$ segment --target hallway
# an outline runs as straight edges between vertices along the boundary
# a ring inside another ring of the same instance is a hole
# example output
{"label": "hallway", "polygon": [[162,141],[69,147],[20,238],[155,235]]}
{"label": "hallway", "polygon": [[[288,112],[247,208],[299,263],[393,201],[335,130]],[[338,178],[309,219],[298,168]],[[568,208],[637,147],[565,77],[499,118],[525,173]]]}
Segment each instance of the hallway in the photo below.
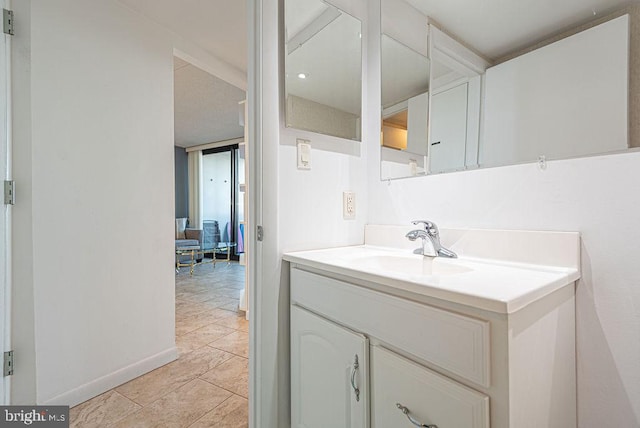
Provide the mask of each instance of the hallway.
{"label": "hallway", "polygon": [[239,295],[244,285],[244,267],[237,264],[216,263],[215,267],[210,264],[196,266],[193,277],[185,267],[176,276],[176,344],[180,356],[177,360],[111,390],[71,409],[70,415],[71,427],[199,427],[239,428],[248,427],[248,322],[237,311]]}

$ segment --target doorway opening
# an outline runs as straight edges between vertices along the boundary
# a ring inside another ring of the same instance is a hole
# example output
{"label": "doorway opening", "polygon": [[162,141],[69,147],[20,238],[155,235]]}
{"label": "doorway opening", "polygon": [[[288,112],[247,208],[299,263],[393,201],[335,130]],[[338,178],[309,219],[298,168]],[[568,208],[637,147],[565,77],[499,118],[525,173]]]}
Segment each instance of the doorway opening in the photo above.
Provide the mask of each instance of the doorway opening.
{"label": "doorway opening", "polygon": [[[179,58],[174,57],[174,105],[176,170],[176,219],[185,219],[185,238],[196,238],[195,249],[191,255],[178,252],[178,241],[181,236],[176,235],[176,258],[186,258],[186,267],[177,267],[175,279],[175,305],[176,345],[179,354],[178,360],[171,363],[180,367],[191,366],[188,377],[193,379],[190,383],[202,388],[208,398],[220,396],[220,400],[209,403],[212,409],[202,417],[209,425],[225,424],[232,420],[241,428],[248,420],[248,367],[249,325],[246,312],[246,276],[245,255],[247,251],[244,239],[245,211],[245,132],[243,120],[245,92]],[[146,384],[143,379],[139,385],[131,385],[132,389]],[[168,370],[166,376],[171,377],[175,372]]]}
{"label": "doorway opening", "polygon": [[240,261],[241,256],[244,266],[245,231],[244,210],[245,206],[244,195],[246,186],[244,182],[245,172],[245,165],[244,152],[239,144],[225,146],[203,150],[202,157],[203,213],[203,249],[215,249],[211,253],[206,252],[204,257],[228,258],[235,261]]}

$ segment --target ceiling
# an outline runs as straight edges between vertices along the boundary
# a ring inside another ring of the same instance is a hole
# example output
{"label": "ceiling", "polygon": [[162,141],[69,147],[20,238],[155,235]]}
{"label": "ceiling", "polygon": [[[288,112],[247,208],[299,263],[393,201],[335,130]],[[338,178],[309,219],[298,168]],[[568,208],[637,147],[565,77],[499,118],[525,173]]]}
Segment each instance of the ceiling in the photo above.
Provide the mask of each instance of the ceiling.
{"label": "ceiling", "polygon": [[186,147],[244,137],[244,128],[239,125],[239,114],[240,108],[238,103],[247,97],[244,91],[174,56],[174,118],[175,146]]}
{"label": "ceiling", "polygon": [[117,0],[182,37],[194,43],[216,57],[242,71],[247,72],[247,13],[246,0]]}
{"label": "ceiling", "polygon": [[[545,39],[557,33],[590,20],[631,3],[638,3],[638,0],[406,0],[411,5],[439,23],[449,32],[473,47],[488,59],[496,59]],[[186,39],[192,41],[218,58],[243,71],[247,71],[247,0],[118,0],[124,4]],[[295,0],[303,10],[319,0]],[[293,0],[286,0],[288,10]]]}
{"label": "ceiling", "polygon": [[[426,57],[383,33],[381,44],[381,78],[382,82],[381,99],[383,108],[387,108],[412,97],[428,91],[429,87],[430,63]],[[404,65],[399,68],[399,64]]]}
{"label": "ceiling", "polygon": [[[181,37],[193,43],[224,62],[245,73],[247,69],[247,23],[246,1],[238,0],[118,0],[123,4]],[[246,98],[245,92],[178,58],[174,58],[174,86],[175,146],[187,147],[243,137],[243,128],[239,126],[239,109],[238,102]]]}

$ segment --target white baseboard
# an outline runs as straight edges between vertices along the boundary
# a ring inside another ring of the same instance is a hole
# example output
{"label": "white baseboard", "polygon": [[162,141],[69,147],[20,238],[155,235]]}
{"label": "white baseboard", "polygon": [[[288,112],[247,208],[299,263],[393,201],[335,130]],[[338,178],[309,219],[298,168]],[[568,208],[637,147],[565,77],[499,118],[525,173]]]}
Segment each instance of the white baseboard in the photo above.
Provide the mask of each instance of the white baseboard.
{"label": "white baseboard", "polygon": [[177,349],[175,346],[171,348],[106,375],[44,401],[41,405],[68,405],[72,407],[133,379],[159,367],[177,359]]}

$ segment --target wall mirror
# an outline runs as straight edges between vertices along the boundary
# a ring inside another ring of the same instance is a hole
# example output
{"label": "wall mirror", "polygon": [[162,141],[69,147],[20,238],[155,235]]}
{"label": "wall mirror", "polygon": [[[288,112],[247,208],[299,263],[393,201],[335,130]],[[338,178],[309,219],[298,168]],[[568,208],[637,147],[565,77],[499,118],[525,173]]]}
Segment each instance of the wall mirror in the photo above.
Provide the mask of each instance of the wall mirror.
{"label": "wall mirror", "polygon": [[428,17],[402,0],[381,0],[381,99],[382,103],[381,158],[381,176],[383,180],[424,175],[430,173],[454,171],[477,166],[482,74],[486,68],[487,62],[431,24]]}
{"label": "wall mirror", "polygon": [[431,62],[430,131],[428,161],[428,173],[442,173],[477,168],[480,133],[482,82],[482,76],[488,66],[488,62],[431,24],[429,30]]}
{"label": "wall mirror", "polygon": [[381,39],[382,65],[381,73],[382,81],[381,97],[382,101],[382,158],[381,173],[383,177],[392,178],[396,176],[417,175],[424,175],[426,171],[425,164],[428,147],[428,100],[430,62],[426,55],[416,51],[387,35],[383,34]]}
{"label": "wall mirror", "polygon": [[[381,84],[382,100],[381,179],[385,180],[472,169],[569,158],[621,151],[640,145],[640,129],[629,128],[629,84],[629,54],[640,56],[629,44],[629,21],[640,20],[639,8],[618,9],[626,6],[624,1],[595,0],[589,7],[576,2],[553,14],[536,2],[506,10],[500,0],[448,2],[429,0],[381,0]],[[412,134],[410,99],[420,94],[408,93],[403,100],[394,100],[391,94],[413,84],[416,76],[403,76],[405,67],[420,68],[397,54],[399,46],[422,54],[429,70],[421,75],[429,80],[423,87],[428,101],[419,115],[423,121],[415,135],[426,130],[427,138],[417,145],[407,134],[405,145],[396,144],[398,128]],[[426,40],[426,52],[417,44],[416,38]],[[593,49],[603,53],[594,60]]]}
{"label": "wall mirror", "polygon": [[381,63],[381,179],[387,179],[425,175],[427,171],[429,90],[430,64],[428,56],[428,31],[426,17],[403,1],[389,0],[381,0],[382,12]]}
{"label": "wall mirror", "polygon": [[362,49],[361,22],[328,2],[320,0],[285,0],[285,92],[286,106],[285,110],[286,126],[357,141],[361,140]]}

